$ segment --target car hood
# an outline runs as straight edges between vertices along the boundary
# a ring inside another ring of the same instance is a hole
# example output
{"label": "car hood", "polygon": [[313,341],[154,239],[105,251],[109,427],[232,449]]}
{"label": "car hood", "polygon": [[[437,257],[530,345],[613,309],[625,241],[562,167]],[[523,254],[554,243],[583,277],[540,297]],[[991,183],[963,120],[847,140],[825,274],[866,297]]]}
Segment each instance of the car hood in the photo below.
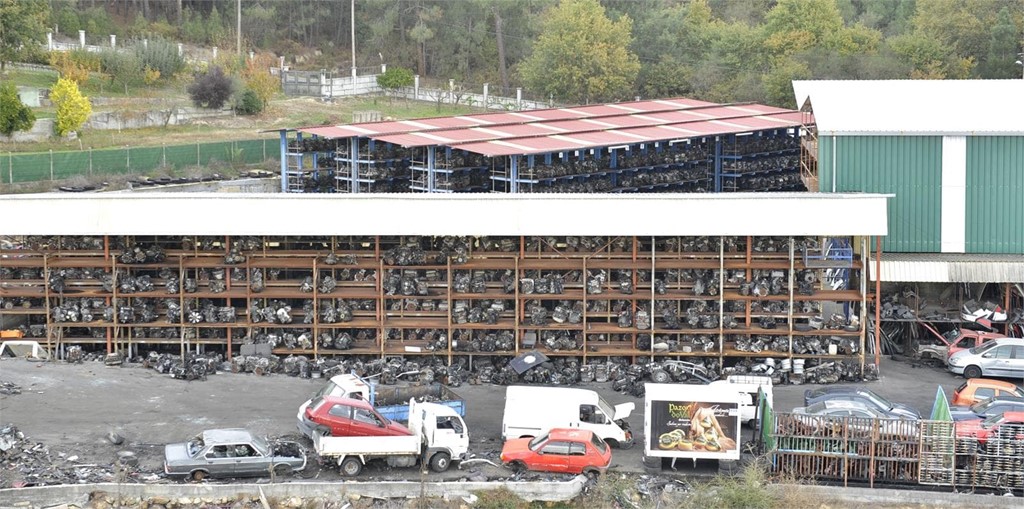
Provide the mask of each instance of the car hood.
{"label": "car hood", "polygon": [[186,461],[191,459],[187,450],[187,444],[183,443],[177,443],[173,444],[169,444],[165,446],[165,461],[170,464]]}
{"label": "car hood", "polygon": [[981,425],[982,421],[981,419],[970,419],[957,422],[956,421],[955,428],[956,435],[961,436],[977,436],[979,432],[983,429]]}
{"label": "car hood", "polygon": [[890,412],[901,416],[916,419],[921,419],[921,414],[915,409],[906,405],[898,403],[893,403],[893,407]]}
{"label": "car hood", "polygon": [[954,421],[960,421],[972,419],[978,419],[979,416],[974,413],[968,406],[952,406],[948,408],[951,416]]}
{"label": "car hood", "polygon": [[619,404],[614,406],[614,415],[612,419],[615,420],[624,419],[629,417],[635,408],[635,403],[632,402],[628,403]]}

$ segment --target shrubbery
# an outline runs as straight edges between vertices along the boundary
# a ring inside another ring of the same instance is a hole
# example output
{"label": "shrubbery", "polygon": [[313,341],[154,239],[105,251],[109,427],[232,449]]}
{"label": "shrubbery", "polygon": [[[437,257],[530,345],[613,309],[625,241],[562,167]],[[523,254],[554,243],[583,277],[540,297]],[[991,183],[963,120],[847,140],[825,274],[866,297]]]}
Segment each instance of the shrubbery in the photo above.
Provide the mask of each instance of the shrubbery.
{"label": "shrubbery", "polygon": [[13,83],[9,81],[0,83],[0,133],[9,136],[16,131],[22,131],[30,129],[35,121],[35,117],[31,109],[22,102]]}
{"label": "shrubbery", "polygon": [[195,106],[215,109],[219,109],[228,101],[232,94],[233,84],[231,78],[225,74],[220,67],[214,66],[204,73],[197,75],[194,81],[187,87],[187,91]]}
{"label": "shrubbery", "polygon": [[85,123],[92,111],[91,104],[87,98],[82,95],[76,82],[66,78],[60,78],[52,88],[50,94],[50,99],[56,107],[56,116],[55,131],[60,136],[64,136],[73,131],[77,130]]}
{"label": "shrubbery", "polygon": [[239,96],[235,106],[235,110],[238,114],[245,115],[255,115],[261,112],[264,108],[264,104],[260,99],[255,91],[250,88],[245,88]]}

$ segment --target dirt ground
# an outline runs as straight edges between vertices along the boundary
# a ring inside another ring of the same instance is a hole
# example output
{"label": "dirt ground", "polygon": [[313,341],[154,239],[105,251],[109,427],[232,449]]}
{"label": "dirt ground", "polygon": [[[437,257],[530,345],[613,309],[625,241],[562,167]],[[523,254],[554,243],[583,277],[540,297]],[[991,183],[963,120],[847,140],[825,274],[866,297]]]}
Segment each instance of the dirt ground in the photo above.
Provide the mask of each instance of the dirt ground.
{"label": "dirt ground", "polygon": [[[31,441],[46,444],[53,458],[76,456],[79,464],[111,465],[120,451],[133,451],[139,459],[139,480],[156,481],[162,467],[163,444],[184,440],[208,428],[245,427],[257,433],[270,436],[297,435],[295,424],[298,406],[326,381],[319,379],[301,379],[282,375],[258,376],[251,374],[218,373],[203,381],[185,382],[141,367],[107,367],[97,362],[74,365],[6,359],[0,361],[0,380],[21,385],[22,394],[0,396],[0,427],[13,423]],[[930,413],[938,386],[948,394],[963,380],[937,368],[912,368],[907,364],[884,360],[880,380],[870,384],[871,388],[895,401],[918,408],[925,417]],[[496,462],[501,446],[500,435],[504,387],[491,385],[465,385],[454,390],[466,399],[467,422],[471,435],[471,455]],[[491,479],[511,476],[509,471],[478,462],[461,469],[455,467],[443,474],[428,474],[434,479]],[[643,400],[610,391],[610,383],[586,385],[600,392],[612,405],[633,400],[638,408],[627,421],[642,438]],[[642,472],[642,442],[631,450],[614,450],[612,471]],[[775,409],[785,411],[802,404],[803,391],[816,386],[787,385],[775,387]],[[385,471],[369,467],[361,476],[367,480],[419,479],[419,469]],[[707,466],[679,462],[677,475],[708,474]],[[340,478],[334,470],[313,468],[304,476],[326,481]],[[19,471],[1,471],[3,488],[18,480]],[[112,445],[106,438],[111,430],[125,436],[124,445]]]}

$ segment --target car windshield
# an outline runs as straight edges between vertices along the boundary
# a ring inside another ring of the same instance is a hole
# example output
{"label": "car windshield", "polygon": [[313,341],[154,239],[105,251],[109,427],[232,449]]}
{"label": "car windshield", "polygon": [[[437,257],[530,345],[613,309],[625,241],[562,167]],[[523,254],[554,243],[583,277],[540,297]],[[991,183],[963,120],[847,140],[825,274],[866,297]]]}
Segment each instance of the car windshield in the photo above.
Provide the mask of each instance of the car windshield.
{"label": "car windshield", "polygon": [[870,400],[880,408],[890,410],[894,407],[893,404],[884,398],[876,394],[869,390],[863,390],[862,393],[864,397]]}
{"label": "car windshield", "polygon": [[261,437],[254,436],[252,439],[251,444],[256,450],[260,455],[266,456],[270,449],[270,445],[265,438]]}
{"label": "car windshield", "polygon": [[991,406],[998,403],[992,399],[988,399],[974,404],[970,408],[971,411],[977,414],[983,414]]}
{"label": "car windshield", "polygon": [[325,386],[315,393],[311,399],[315,399],[320,398],[324,396],[330,395],[336,391],[337,389],[340,394],[339,386],[333,382],[328,382]]}
{"label": "car windshield", "polygon": [[187,449],[189,456],[193,456],[199,452],[205,445],[203,440],[200,436],[196,436],[190,440],[187,444]]}
{"label": "car windshield", "polygon": [[981,426],[984,428],[991,428],[996,425],[1000,423],[1003,419],[1003,414],[996,414],[982,421]]}
{"label": "car windshield", "polygon": [[978,346],[973,348],[969,349],[969,352],[973,354],[978,354],[983,353],[998,345],[995,341],[990,341]]}
{"label": "car windshield", "polygon": [[545,433],[532,439],[529,443],[529,448],[535,451],[539,444],[540,444],[547,440],[549,434]]}
{"label": "car windshield", "polygon": [[947,332],[942,335],[944,339],[946,339],[947,342],[951,343],[956,339],[960,332],[959,330],[954,329]]}

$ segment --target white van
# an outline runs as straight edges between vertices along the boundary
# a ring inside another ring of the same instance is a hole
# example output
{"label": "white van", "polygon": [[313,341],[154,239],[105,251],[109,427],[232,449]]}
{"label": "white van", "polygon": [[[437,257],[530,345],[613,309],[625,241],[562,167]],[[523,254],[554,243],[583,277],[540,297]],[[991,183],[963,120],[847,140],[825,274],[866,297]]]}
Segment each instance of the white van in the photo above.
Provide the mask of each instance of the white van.
{"label": "white van", "polygon": [[553,428],[580,428],[592,431],[613,447],[628,449],[634,444],[633,435],[625,420],[636,407],[632,402],[613,406],[608,403],[595,391],[575,388],[521,386],[509,386],[506,391],[506,397],[502,428],[502,439],[508,439],[539,436]]}
{"label": "white van", "polygon": [[740,419],[742,423],[752,427],[756,425],[759,418],[758,393],[759,389],[764,392],[769,406],[773,406],[773,382],[771,377],[751,375],[730,375],[724,380],[714,381],[707,385],[711,387],[719,387],[728,388],[738,391],[741,397],[740,404]]}

